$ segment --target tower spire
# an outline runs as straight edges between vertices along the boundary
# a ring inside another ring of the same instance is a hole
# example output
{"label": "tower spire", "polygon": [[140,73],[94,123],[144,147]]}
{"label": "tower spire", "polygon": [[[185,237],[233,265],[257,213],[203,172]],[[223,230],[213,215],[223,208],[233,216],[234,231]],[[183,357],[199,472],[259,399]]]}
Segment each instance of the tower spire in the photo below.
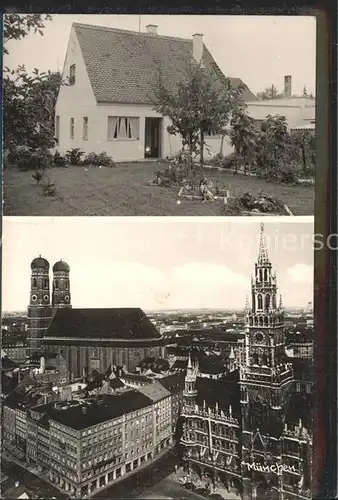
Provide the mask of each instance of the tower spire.
{"label": "tower spire", "polygon": [[188,364],[187,367],[188,369],[192,369],[191,353],[189,352]]}
{"label": "tower spire", "polygon": [[269,259],[268,256],[266,243],[264,233],[264,225],[262,222],[260,225],[260,242],[259,249],[258,264],[264,264],[269,263]]}

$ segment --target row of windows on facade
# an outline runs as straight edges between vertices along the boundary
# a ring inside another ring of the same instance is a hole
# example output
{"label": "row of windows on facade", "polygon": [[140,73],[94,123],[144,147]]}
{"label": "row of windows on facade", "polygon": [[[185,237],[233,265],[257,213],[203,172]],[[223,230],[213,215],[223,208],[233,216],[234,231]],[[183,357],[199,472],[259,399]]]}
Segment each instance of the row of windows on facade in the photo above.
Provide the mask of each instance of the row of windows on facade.
{"label": "row of windows on facade", "polygon": [[[139,140],[139,117],[128,117],[108,116],[107,121],[107,137],[108,141],[119,140]],[[83,117],[82,122],[82,140],[88,140],[89,136],[88,132],[89,130],[89,121],[88,117]],[[71,117],[69,120],[70,139],[75,139],[75,118]],[[56,116],[55,129],[55,136],[58,141],[60,138],[60,116]]]}

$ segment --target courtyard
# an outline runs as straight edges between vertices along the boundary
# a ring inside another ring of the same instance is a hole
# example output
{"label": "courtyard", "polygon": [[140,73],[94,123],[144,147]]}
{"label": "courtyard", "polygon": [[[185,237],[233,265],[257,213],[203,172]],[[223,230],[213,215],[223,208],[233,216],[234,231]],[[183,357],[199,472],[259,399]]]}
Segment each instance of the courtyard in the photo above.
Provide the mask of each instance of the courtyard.
{"label": "courtyard", "polygon": [[[198,200],[184,200],[177,205],[178,187],[167,187],[151,186],[147,183],[155,178],[155,172],[164,166],[159,162],[133,162],[119,164],[114,168],[73,166],[66,168],[51,168],[46,171],[47,176],[55,183],[56,195],[47,198],[32,177],[33,171],[21,171],[11,168],[5,169],[3,174],[4,188],[4,216],[154,216],[222,216],[222,203],[217,201],[203,203]],[[258,195],[261,191],[278,199],[288,206],[294,215],[314,215],[314,187],[301,185],[277,185],[256,177],[246,176],[213,170],[205,174],[211,181],[229,189],[231,194],[238,195],[248,192],[253,195]]]}

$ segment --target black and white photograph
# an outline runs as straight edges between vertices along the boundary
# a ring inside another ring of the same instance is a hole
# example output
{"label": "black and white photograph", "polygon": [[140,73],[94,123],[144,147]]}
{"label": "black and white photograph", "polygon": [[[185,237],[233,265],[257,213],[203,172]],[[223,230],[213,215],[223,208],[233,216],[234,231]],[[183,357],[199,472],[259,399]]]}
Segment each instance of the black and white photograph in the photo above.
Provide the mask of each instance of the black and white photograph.
{"label": "black and white photograph", "polygon": [[312,374],[314,333],[313,281],[314,249],[327,244],[314,234],[313,217],[215,218],[5,217],[3,236],[2,329],[1,367],[2,371],[2,458],[1,497],[33,499],[117,498],[152,499],[282,500],[311,500],[313,392]]}
{"label": "black and white photograph", "polygon": [[4,216],[250,216],[254,215],[307,216],[314,215],[316,91],[316,16],[174,15],[5,14],[4,23]]}

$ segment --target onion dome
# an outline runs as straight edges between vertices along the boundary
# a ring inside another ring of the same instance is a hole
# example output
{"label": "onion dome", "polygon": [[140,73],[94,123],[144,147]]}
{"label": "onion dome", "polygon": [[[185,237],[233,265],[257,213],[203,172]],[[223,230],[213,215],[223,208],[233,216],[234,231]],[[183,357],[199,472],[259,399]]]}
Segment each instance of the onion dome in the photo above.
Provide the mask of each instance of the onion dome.
{"label": "onion dome", "polygon": [[56,262],[53,267],[53,272],[69,272],[70,270],[70,269],[69,265],[65,262],[61,260],[57,262]]}
{"label": "onion dome", "polygon": [[40,256],[34,259],[31,263],[31,269],[45,269],[47,272],[49,269],[49,262],[45,259],[41,257],[41,254]]}

